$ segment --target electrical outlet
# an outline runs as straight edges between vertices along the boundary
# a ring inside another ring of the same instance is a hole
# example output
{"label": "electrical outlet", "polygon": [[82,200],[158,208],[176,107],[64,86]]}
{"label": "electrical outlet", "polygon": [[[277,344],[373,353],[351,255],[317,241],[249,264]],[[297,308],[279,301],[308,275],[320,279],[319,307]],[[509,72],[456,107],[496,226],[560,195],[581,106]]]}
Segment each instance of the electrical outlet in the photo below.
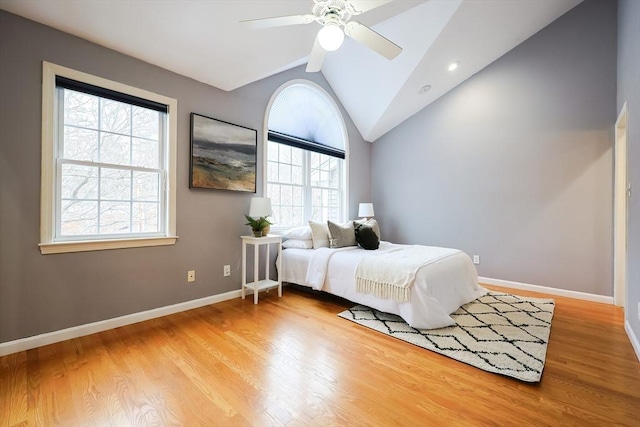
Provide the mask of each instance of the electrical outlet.
{"label": "electrical outlet", "polygon": [[480,259],[479,255],[473,255],[473,263],[477,265],[481,264],[480,263]]}
{"label": "electrical outlet", "polygon": [[230,265],[224,265],[224,269],[223,272],[224,277],[226,277],[230,276],[231,272],[230,269]]}
{"label": "electrical outlet", "polygon": [[195,270],[189,270],[187,273],[187,282],[194,282],[195,280]]}

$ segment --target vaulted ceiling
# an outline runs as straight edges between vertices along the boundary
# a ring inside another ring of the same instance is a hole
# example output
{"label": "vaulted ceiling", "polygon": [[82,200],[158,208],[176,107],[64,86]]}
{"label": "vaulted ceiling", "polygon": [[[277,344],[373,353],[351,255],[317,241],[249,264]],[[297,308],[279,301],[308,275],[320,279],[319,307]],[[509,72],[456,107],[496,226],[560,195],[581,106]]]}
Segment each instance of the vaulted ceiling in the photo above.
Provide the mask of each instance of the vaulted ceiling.
{"label": "vaulted ceiling", "polygon": [[[353,18],[401,46],[404,51],[392,62],[348,38],[339,50],[327,54],[321,70],[365,140],[372,142],[543,28],[581,2],[576,0],[394,0]],[[0,8],[88,40],[210,85],[229,91],[307,62],[319,25],[315,23],[250,31],[239,23],[243,20],[310,13],[313,0],[164,0],[160,1],[124,0],[52,0],[44,1],[0,0]],[[455,71],[447,71],[452,62],[461,63]]]}

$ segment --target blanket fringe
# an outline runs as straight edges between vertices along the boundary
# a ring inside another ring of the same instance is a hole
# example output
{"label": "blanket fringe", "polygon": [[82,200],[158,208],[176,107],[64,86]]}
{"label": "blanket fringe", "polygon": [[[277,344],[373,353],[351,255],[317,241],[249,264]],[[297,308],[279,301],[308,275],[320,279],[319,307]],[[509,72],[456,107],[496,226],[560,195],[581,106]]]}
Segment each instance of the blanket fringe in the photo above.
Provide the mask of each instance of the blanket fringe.
{"label": "blanket fringe", "polygon": [[392,299],[398,302],[407,302],[410,298],[410,288],[401,286],[391,283],[383,283],[372,280],[370,280],[360,277],[356,277],[356,288],[357,292],[371,294],[379,298],[386,299]]}

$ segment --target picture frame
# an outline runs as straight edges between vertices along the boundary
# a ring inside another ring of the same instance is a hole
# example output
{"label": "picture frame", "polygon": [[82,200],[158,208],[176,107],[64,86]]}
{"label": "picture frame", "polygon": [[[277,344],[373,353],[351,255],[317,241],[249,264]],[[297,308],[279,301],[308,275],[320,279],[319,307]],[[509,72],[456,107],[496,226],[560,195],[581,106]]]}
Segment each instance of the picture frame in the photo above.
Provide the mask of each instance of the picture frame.
{"label": "picture frame", "polygon": [[256,193],[257,139],[257,131],[252,129],[205,116],[195,113],[191,113],[191,140],[190,163],[190,176],[189,187],[195,189],[211,189],[248,192]]}

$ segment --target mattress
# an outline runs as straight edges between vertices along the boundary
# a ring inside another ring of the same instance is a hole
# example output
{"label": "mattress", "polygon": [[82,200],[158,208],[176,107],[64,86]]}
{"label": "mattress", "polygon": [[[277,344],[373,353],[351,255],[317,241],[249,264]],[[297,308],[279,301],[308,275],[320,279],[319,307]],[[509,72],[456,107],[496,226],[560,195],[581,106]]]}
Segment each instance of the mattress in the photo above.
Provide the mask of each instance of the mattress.
{"label": "mattress", "polygon": [[[382,241],[378,251],[368,251],[358,247],[354,247],[326,250],[322,249],[286,249],[282,251],[282,265],[280,273],[281,281],[311,287],[381,311],[398,315],[414,328],[423,329],[441,328],[455,323],[449,315],[454,312],[461,306],[485,294],[486,290],[478,285],[477,272],[469,256],[460,250],[427,265],[419,270],[411,287],[409,301],[399,302],[392,299],[379,298],[371,294],[361,293],[356,290],[355,272],[358,264],[363,257],[394,250],[407,245],[400,245]],[[313,282],[319,272],[308,270],[311,264],[315,269],[320,264],[314,257],[323,256],[327,258],[323,279],[319,282]]]}

